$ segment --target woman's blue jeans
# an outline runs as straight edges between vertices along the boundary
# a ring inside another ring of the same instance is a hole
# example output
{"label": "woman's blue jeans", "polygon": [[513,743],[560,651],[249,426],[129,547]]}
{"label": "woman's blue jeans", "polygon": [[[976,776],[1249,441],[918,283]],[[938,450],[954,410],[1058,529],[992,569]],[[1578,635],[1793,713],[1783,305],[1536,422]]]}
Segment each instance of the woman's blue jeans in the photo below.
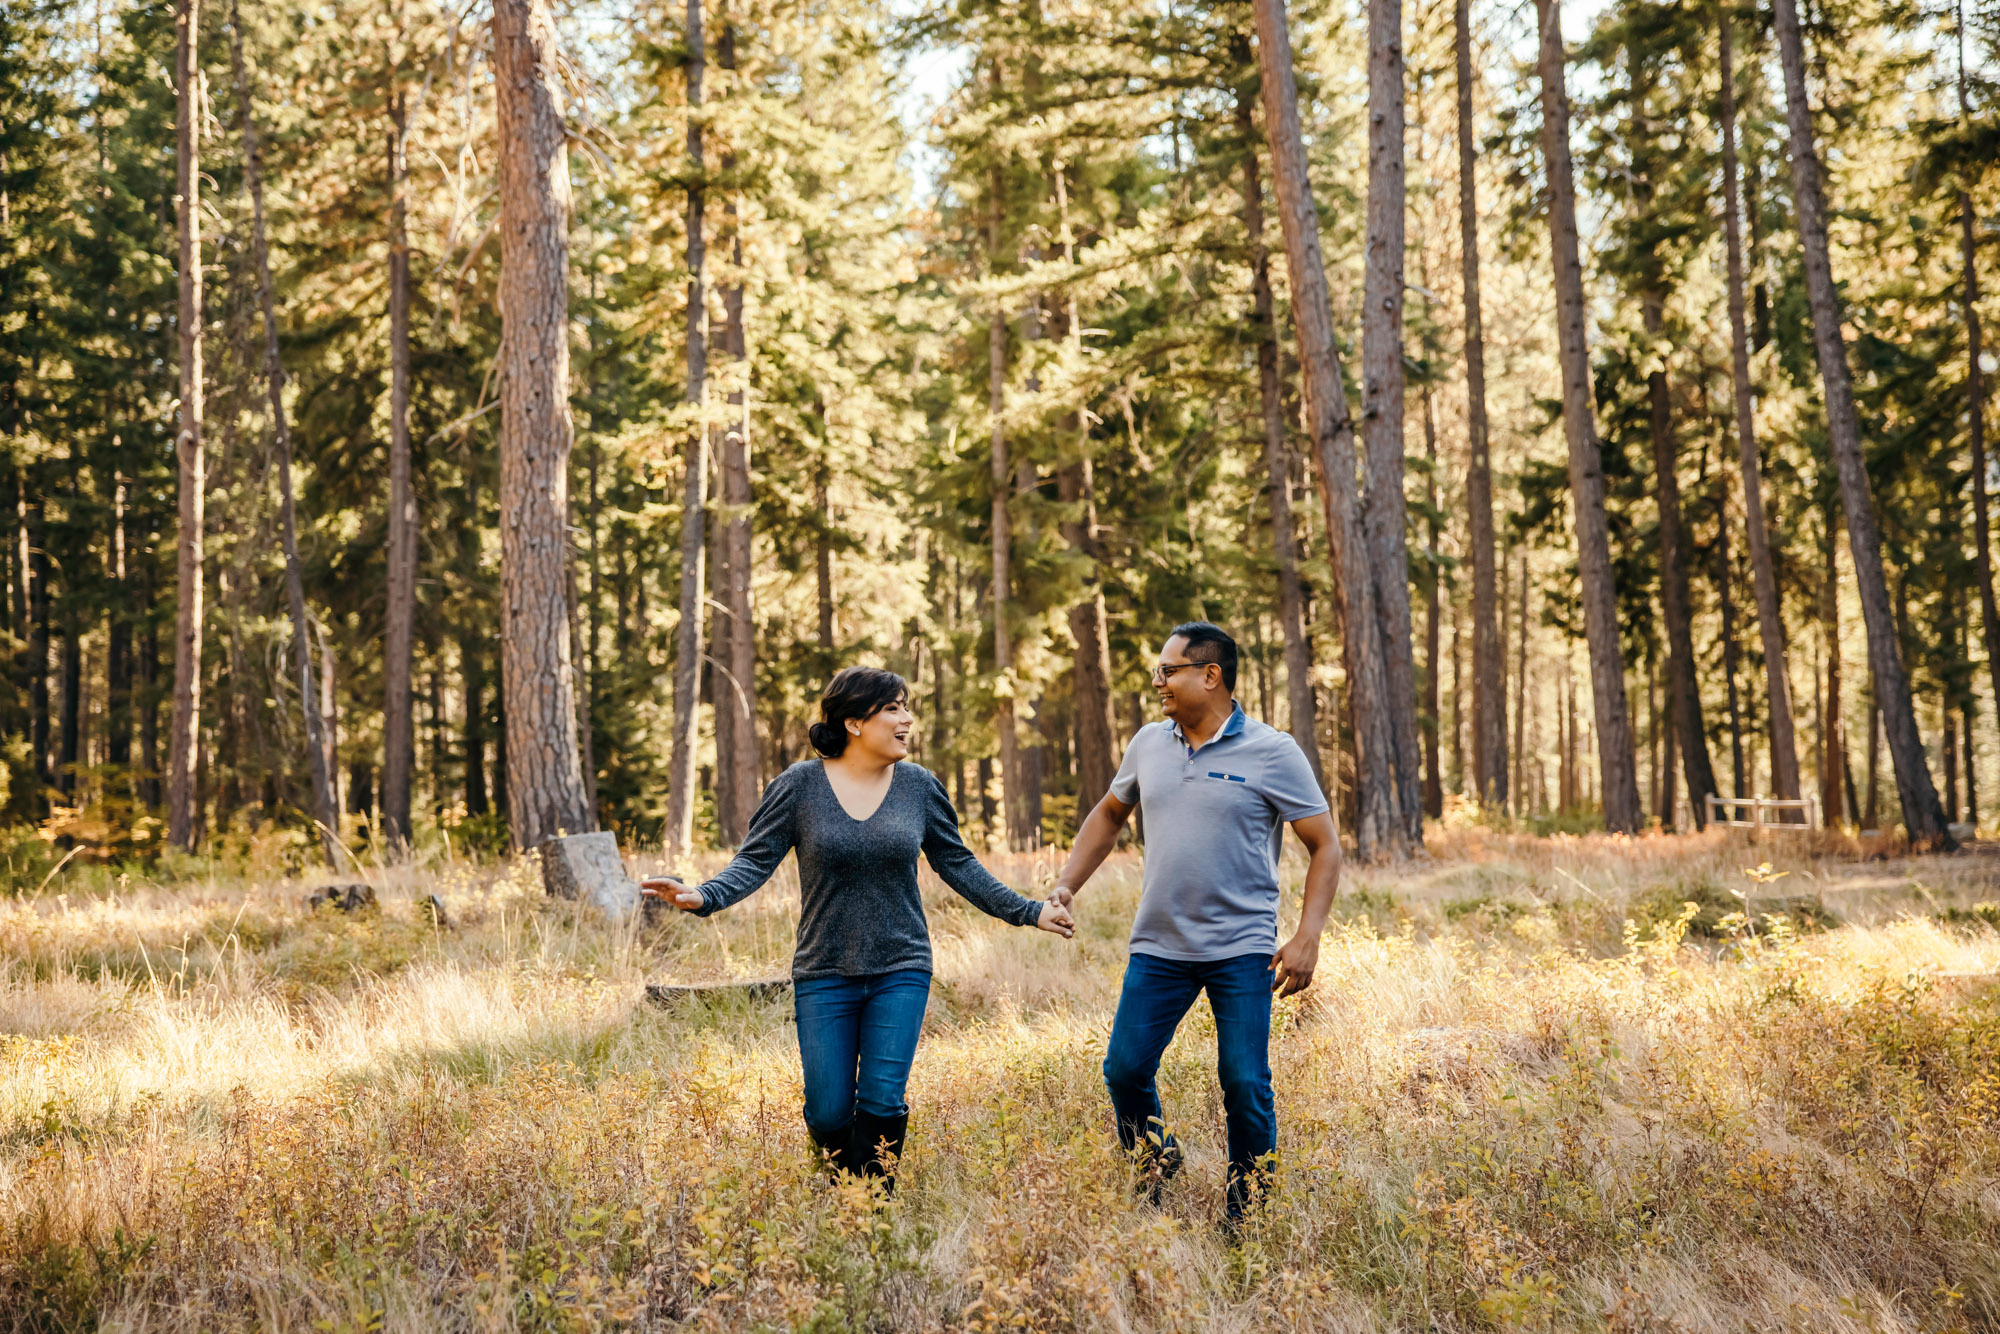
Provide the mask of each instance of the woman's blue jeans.
{"label": "woman's blue jeans", "polygon": [[904,970],[877,975],[806,978],[794,983],[795,1012],[804,1079],[804,1120],[817,1137],[833,1136],[849,1127],[857,1112],[882,1119],[907,1115],[906,1088],[929,995],[930,973],[920,970]]}

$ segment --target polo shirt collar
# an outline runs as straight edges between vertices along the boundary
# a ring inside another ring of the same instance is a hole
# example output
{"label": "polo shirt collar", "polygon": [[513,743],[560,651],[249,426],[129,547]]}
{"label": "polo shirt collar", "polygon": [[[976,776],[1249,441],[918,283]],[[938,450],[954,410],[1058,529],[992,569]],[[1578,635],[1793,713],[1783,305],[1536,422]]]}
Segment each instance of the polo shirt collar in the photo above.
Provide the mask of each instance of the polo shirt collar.
{"label": "polo shirt collar", "polygon": [[[1218,732],[1208,744],[1240,734],[1243,730],[1246,722],[1246,716],[1240,702],[1233,702],[1232,713]],[[1173,734],[1186,750],[1192,753],[1188,740],[1177,720],[1171,724]]]}

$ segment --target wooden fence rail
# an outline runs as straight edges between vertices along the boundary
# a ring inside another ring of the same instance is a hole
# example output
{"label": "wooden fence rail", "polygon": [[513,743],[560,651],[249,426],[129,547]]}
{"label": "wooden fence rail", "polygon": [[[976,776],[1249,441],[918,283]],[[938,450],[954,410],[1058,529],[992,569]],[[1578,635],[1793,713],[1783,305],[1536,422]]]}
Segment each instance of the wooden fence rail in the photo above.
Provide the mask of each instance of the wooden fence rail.
{"label": "wooden fence rail", "polygon": [[[1708,821],[1711,825],[1727,828],[1799,830],[1817,829],[1821,822],[1818,796],[1795,799],[1784,799],[1759,796],[1743,797],[1724,797],[1709,793],[1706,797]],[[1799,820],[1766,818],[1768,813],[1775,814],[1798,811],[1803,818]],[[1741,812],[1747,809],[1751,818],[1741,818]]]}

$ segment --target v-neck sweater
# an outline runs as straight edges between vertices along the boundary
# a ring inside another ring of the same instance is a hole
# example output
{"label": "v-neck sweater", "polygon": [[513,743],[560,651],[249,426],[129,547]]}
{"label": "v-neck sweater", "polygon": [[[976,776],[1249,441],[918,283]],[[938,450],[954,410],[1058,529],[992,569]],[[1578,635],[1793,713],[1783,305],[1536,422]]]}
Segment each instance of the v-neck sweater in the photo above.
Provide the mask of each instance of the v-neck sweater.
{"label": "v-neck sweater", "polygon": [[986,871],[961,839],[956,815],[942,782],[916,763],[897,763],[879,807],[864,820],[856,820],[841,804],[821,760],[808,760],[790,766],[766,788],[740,850],[724,870],[698,887],[705,903],[695,913],[705,916],[739,902],[767,882],[789,851],[797,850],[802,907],[792,973],[794,979],[872,975],[907,969],[932,970],[931,945],[917,878],[917,858],[921,853],[947,885],[985,913],[1015,925],[1037,924],[1042,904],[1015,892]]}

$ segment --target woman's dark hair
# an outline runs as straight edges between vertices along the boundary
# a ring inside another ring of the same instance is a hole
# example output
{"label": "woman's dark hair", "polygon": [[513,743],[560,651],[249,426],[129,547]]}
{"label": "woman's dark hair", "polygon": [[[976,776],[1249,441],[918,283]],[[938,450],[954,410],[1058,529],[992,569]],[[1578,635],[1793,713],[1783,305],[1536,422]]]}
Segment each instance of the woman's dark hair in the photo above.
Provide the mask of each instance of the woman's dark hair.
{"label": "woman's dark hair", "polygon": [[821,719],[809,727],[808,738],[815,750],[829,758],[841,756],[850,739],[844,724],[849,719],[866,720],[908,696],[907,682],[895,672],[864,666],[852,666],[838,671],[829,682],[820,701]]}

